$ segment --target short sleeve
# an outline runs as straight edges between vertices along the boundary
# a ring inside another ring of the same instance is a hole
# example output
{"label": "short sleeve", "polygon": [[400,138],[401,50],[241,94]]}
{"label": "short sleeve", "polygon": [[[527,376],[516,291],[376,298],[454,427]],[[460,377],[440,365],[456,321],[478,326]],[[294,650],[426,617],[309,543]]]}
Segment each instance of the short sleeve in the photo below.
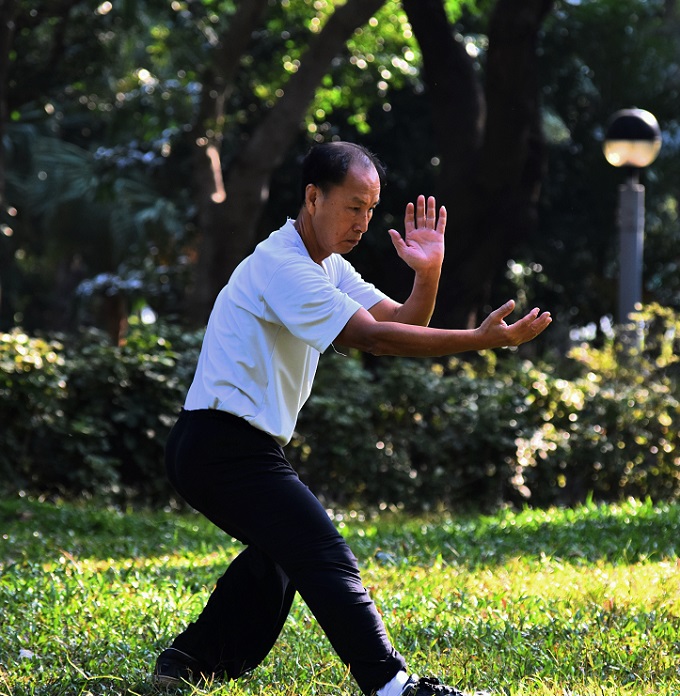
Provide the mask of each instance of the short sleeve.
{"label": "short sleeve", "polygon": [[302,258],[298,260],[291,260],[279,266],[273,274],[263,293],[263,299],[266,308],[265,317],[268,321],[279,323],[296,337],[322,353],[328,348],[356,311],[361,308],[362,304],[334,285],[324,268]]}
{"label": "short sleeve", "polygon": [[329,276],[336,287],[348,295],[366,309],[370,309],[374,305],[388,297],[386,294],[379,290],[372,284],[364,280],[352,265],[342,256],[334,254],[327,260]]}

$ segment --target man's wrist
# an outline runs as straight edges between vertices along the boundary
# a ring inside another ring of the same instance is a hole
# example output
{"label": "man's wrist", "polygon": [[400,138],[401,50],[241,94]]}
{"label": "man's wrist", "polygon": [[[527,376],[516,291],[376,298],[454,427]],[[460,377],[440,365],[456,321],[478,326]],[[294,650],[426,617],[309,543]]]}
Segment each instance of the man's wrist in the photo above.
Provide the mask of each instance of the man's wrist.
{"label": "man's wrist", "polygon": [[441,275],[441,266],[433,266],[435,267],[430,267],[418,269],[414,269],[416,281],[424,283],[438,285]]}

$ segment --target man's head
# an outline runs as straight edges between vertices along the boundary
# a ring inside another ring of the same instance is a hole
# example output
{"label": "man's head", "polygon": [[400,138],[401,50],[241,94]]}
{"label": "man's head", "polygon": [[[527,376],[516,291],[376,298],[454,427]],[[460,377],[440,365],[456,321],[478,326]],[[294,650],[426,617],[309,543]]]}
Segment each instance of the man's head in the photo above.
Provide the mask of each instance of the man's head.
{"label": "man's head", "polygon": [[385,184],[385,168],[381,161],[372,153],[364,147],[353,143],[339,141],[319,144],[312,147],[303,161],[301,195],[303,202],[305,199],[307,187],[311,183],[326,193],[330,187],[339,185],[343,183],[351,166],[356,165],[366,168],[373,167],[377,173],[380,181],[381,189]]}
{"label": "man's head", "polygon": [[319,263],[333,253],[346,254],[354,248],[367,230],[375,208],[379,202],[385,171],[381,162],[365,148],[351,143],[335,142],[315,146],[308,154],[303,165],[303,182],[304,200],[296,224],[312,259]]}

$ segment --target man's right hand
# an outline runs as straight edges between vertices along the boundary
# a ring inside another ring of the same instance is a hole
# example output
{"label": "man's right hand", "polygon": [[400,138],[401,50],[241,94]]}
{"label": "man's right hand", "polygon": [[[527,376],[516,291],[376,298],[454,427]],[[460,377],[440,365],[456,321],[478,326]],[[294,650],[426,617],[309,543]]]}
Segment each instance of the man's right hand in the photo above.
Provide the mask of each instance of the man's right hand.
{"label": "man's right hand", "polygon": [[516,322],[509,325],[505,322],[505,318],[512,313],[515,307],[515,300],[511,300],[492,312],[488,316],[476,330],[481,345],[491,348],[518,346],[533,339],[545,330],[552,320],[549,312],[540,313],[539,309],[535,308]]}

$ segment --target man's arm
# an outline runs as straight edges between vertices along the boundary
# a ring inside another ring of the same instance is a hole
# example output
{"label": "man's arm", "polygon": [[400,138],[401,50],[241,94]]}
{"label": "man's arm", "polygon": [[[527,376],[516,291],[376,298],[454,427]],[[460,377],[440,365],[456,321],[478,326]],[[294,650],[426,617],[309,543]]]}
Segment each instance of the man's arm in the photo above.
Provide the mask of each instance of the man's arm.
{"label": "man's arm", "polygon": [[450,330],[411,325],[393,321],[378,321],[366,310],[360,309],[353,315],[335,341],[340,345],[379,355],[418,357],[438,357],[468,351],[519,345],[533,339],[548,327],[552,320],[549,312],[539,313],[538,309],[533,310],[513,324],[508,325],[504,320],[515,308],[515,301],[511,300],[490,314],[478,328],[469,330]]}
{"label": "man's arm", "polygon": [[398,255],[415,271],[415,278],[412,292],[402,305],[387,298],[368,310],[360,309],[354,314],[336,340],[338,344],[378,355],[421,357],[438,357],[467,351],[519,345],[532,339],[545,330],[552,320],[549,313],[535,309],[510,326],[504,320],[514,310],[515,304],[512,300],[490,314],[478,328],[471,330],[453,330],[429,328],[428,324],[434,309],[444,255],[444,235],[446,223],[446,209],[442,206],[437,213],[435,198],[420,195],[415,206],[411,202],[406,206],[404,238],[393,228],[389,232]]}

